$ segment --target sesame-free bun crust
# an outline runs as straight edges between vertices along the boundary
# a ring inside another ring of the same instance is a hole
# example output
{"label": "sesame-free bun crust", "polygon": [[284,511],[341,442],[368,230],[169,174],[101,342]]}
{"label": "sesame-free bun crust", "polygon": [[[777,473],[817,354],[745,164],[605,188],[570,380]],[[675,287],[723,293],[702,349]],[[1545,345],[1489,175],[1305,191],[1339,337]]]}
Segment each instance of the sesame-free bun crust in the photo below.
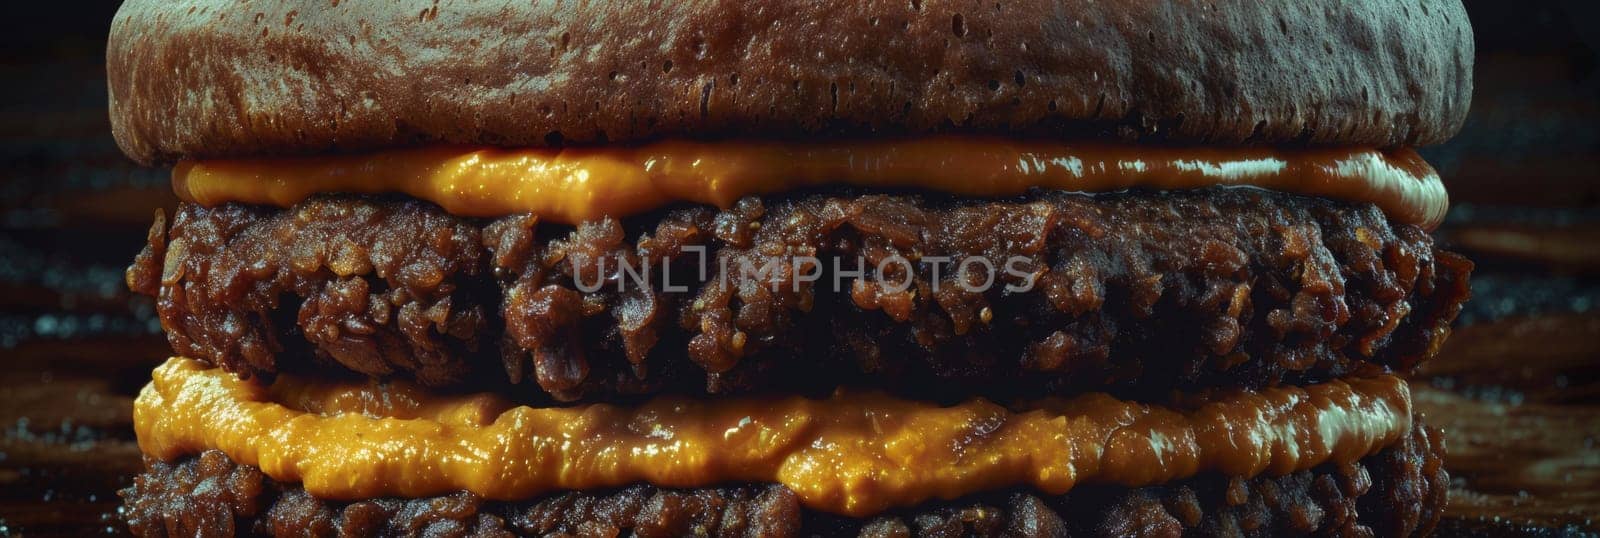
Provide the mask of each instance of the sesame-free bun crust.
{"label": "sesame-free bun crust", "polygon": [[1033,0],[1018,2],[780,0],[557,2],[127,0],[112,23],[107,65],[114,136],[127,154],[146,165],[189,158],[316,153],[435,142],[516,146],[629,142],[661,138],[879,136],[958,132],[1015,136],[1094,137],[1204,144],[1426,145],[1448,139],[1464,121],[1472,87],[1472,33],[1460,0],[1229,1]]}

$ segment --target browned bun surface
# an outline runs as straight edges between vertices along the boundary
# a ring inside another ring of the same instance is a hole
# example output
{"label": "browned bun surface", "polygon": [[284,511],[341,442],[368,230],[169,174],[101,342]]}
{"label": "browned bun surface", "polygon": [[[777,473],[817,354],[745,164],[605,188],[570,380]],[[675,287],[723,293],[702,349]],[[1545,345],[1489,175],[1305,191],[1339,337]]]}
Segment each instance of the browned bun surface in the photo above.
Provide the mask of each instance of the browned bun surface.
{"label": "browned bun surface", "polygon": [[107,47],[113,133],[126,153],[145,164],[183,158],[300,153],[432,142],[526,146],[682,137],[924,134],[934,132],[1091,137],[1211,144],[1421,145],[1443,141],[1463,123],[1471,93],[1472,34],[1459,1],[1130,2],[1081,0],[981,3],[917,0],[892,2],[735,0],[667,3],[599,2],[580,5],[451,1],[234,3],[211,0],[131,0],[121,5]]}

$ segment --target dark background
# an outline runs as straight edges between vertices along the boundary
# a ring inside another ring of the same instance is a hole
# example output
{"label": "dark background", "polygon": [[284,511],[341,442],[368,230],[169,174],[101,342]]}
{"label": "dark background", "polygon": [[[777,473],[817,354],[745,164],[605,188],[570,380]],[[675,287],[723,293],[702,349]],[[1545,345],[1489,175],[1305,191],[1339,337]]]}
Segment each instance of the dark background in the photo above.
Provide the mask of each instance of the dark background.
{"label": "dark background", "polygon": [[[1581,534],[1600,531],[1600,327],[1600,50],[1600,1],[1467,1],[1478,39],[1477,90],[1467,126],[1450,144],[1423,150],[1449,185],[1454,208],[1438,239],[1478,261],[1475,294],[1446,349],[1420,373],[1415,385],[1417,406],[1447,432],[1455,488],[1443,531],[1501,534]],[[115,492],[140,465],[129,422],[132,397],[167,350],[149,301],[128,294],[121,273],[142,243],[154,208],[174,205],[166,170],[141,170],[121,156],[108,132],[103,74],[103,42],[116,2],[9,3],[0,15],[0,172],[0,534],[118,533]]]}

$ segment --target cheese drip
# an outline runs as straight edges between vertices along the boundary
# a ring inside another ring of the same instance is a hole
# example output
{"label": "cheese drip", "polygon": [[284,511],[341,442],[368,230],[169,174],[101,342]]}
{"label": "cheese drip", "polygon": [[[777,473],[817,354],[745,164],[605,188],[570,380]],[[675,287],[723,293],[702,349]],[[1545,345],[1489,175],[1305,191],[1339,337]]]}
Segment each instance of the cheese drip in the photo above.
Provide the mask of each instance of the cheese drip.
{"label": "cheese drip", "polygon": [[1043,401],[1018,412],[978,398],[947,407],[868,392],[842,392],[825,399],[754,396],[700,400],[663,396],[635,406],[600,404],[558,408],[519,407],[490,394],[435,396],[403,383],[317,381],[284,376],[267,388],[189,359],[174,357],[158,368],[135,402],[135,427],[141,451],[164,461],[216,448],[282,482],[300,482],[312,495],[341,501],[384,496],[418,497],[467,490],[491,499],[518,500],[557,490],[594,489],[643,482],[666,487],[699,487],[739,481],[780,483],[795,491],[804,506],[860,518],[892,508],[1014,486],[1029,486],[1047,494],[1061,494],[1086,481],[1134,486],[1158,484],[1208,471],[1234,476],[1290,473],[1328,462],[1349,463],[1394,443],[1411,427],[1411,399],[1406,383],[1394,375],[1236,393],[1178,409],[1126,402],[1101,394]]}
{"label": "cheese drip", "polygon": [[455,215],[487,218],[530,212],[545,220],[570,224],[607,217],[624,217],[681,201],[730,208],[739,198],[823,185],[847,185],[870,188],[917,188],[975,197],[1010,196],[1035,188],[1096,193],[1131,189],[1191,189],[1218,186],[1247,186],[1376,205],[1395,221],[1432,228],[1442,220],[1449,203],[1438,175],[1414,150],[1214,148],[1072,144],[972,138],[936,137],[923,139],[811,143],[670,141],[641,146],[554,149],[509,149],[439,146],[317,157],[184,161],[173,172],[174,191],[184,200],[209,206],[229,202],[289,206],[317,193],[401,193],[437,204]]}

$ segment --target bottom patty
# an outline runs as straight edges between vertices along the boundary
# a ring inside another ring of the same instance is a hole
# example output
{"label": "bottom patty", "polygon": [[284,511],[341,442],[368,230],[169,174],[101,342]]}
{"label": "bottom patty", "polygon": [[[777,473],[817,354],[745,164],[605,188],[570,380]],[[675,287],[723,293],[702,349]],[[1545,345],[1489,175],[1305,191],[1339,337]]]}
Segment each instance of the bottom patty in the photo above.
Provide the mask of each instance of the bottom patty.
{"label": "bottom patty", "polygon": [[1419,421],[1402,441],[1352,465],[1330,464],[1284,476],[1244,479],[1204,475],[1164,485],[1135,488],[1087,485],[1061,496],[1043,496],[1023,491],[995,493],[930,504],[869,519],[855,519],[814,512],[801,507],[795,494],[780,485],[749,485],[694,489],[664,489],[641,485],[601,492],[566,492],[527,502],[491,502],[466,492],[431,498],[333,502],[314,498],[297,485],[274,482],[252,466],[238,465],[216,450],[174,464],[148,460],[146,470],[122,493],[129,530],[141,536],[404,536],[673,536],[692,535],[739,536],[854,535],[880,537],[927,536],[1093,536],[1262,535],[1404,536],[1427,533],[1435,525],[1446,501],[1448,477],[1442,467],[1442,438]]}

